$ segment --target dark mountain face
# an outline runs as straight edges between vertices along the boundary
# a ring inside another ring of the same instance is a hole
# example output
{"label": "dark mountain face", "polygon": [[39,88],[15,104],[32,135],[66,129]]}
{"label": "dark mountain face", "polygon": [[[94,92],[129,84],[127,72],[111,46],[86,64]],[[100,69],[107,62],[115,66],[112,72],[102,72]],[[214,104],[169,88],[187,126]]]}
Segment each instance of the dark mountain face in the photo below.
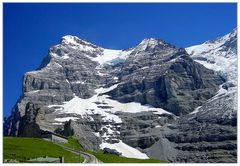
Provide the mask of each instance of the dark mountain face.
{"label": "dark mountain face", "polygon": [[124,64],[120,66],[117,66],[117,71],[121,71],[117,75],[121,80],[120,84],[113,90],[107,93],[109,95],[114,99],[124,103],[131,102],[138,102],[142,104],[148,104],[153,106],[162,108],[176,115],[186,114],[190,112],[195,108],[213,96],[219,88],[219,85],[225,81],[212,71],[207,69],[203,66],[193,61],[188,55],[184,49],[178,49],[172,46],[165,46],[162,51],[156,52],[154,51],[146,54],[140,53],[135,49],[136,54],[132,53]]}
{"label": "dark mountain face", "polygon": [[[14,107],[10,116],[4,120],[4,135],[40,137],[42,132],[54,132],[67,136],[74,135],[87,150],[108,148],[118,144],[117,152],[127,157],[146,158],[150,157],[175,162],[236,162],[236,85],[229,79],[234,77],[228,72],[233,70],[236,63],[234,59],[230,59],[233,68],[229,71],[222,67],[220,72],[209,65],[208,54],[200,51],[203,47],[210,50],[209,56],[214,57],[221,54],[225,58],[234,57],[233,54],[236,47],[236,36],[234,32],[209,42],[219,47],[209,47],[206,43],[200,47],[193,47],[187,48],[188,54],[185,49],[176,47],[162,40],[153,38],[145,39],[135,47],[124,50],[115,50],[105,49],[80,39],[74,36],[64,36],[59,44],[50,48],[48,54],[44,59],[38,70],[25,73],[23,81],[23,91],[21,97]],[[125,154],[121,147],[131,151],[131,147],[137,148],[131,155]],[[219,64],[216,59],[212,65]],[[217,48],[217,55],[212,48]],[[227,72],[230,77],[223,77]],[[199,59],[205,62],[200,64]],[[231,56],[225,52],[231,52]]]}

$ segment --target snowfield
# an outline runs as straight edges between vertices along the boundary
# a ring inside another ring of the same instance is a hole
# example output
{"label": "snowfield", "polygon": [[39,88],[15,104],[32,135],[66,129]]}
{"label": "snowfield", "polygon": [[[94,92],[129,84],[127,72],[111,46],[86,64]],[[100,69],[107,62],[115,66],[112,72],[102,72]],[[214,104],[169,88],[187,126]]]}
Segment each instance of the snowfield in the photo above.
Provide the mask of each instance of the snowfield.
{"label": "snowfield", "polygon": [[205,66],[205,67],[215,71],[223,77],[234,84],[237,85],[237,48],[233,47],[230,49],[225,49],[230,46],[225,46],[227,45],[235,42],[236,39],[237,32],[236,28],[233,32],[226,35],[222,37],[212,41],[211,40],[203,43],[202,44],[193,46],[186,48],[186,50],[191,57],[197,62]]}
{"label": "snowfield", "polygon": [[[100,88],[95,90],[96,94],[90,98],[86,99],[78,98],[80,97],[76,96],[72,99],[70,101],[66,102],[62,105],[50,105],[48,106],[49,108],[58,107],[59,114],[64,113],[72,114],[76,114],[80,115],[84,118],[85,117],[89,117],[89,115],[99,114],[103,116],[103,120],[106,122],[110,122],[114,121],[116,123],[122,123],[122,121],[118,116],[114,115],[114,113],[119,112],[123,112],[136,113],[140,112],[149,111],[153,112],[155,114],[172,114],[160,108],[155,108],[149,105],[142,105],[139,103],[135,102],[125,103],[121,103],[115,100],[110,99],[108,95],[98,95],[100,94],[108,92],[114,89],[119,85],[117,84],[114,85],[108,88]],[[101,108],[101,106],[110,106],[107,108]]]}
{"label": "snowfield", "polygon": [[[142,105],[139,103],[134,102],[126,103],[121,103],[115,100],[110,99],[108,95],[100,95],[110,91],[116,88],[119,84],[115,84],[110,87],[106,88],[99,88],[95,90],[96,94],[90,98],[86,99],[83,99],[76,96],[68,102],[65,102],[61,105],[49,105],[48,108],[54,108],[58,114],[66,114],[81,115],[81,117],[90,121],[94,120],[92,116],[97,114],[101,115],[103,122],[108,122],[109,124],[102,125],[101,131],[104,131],[104,134],[100,136],[100,132],[93,132],[97,137],[101,137],[103,140],[102,144],[100,145],[101,149],[107,148],[114,149],[123,154],[123,156],[131,158],[148,159],[147,155],[132,147],[122,142],[122,140],[118,143],[111,144],[106,142],[107,140],[112,138],[117,139],[117,135],[120,135],[120,132],[116,128],[121,126],[122,121],[121,118],[114,114],[117,112],[123,112],[136,113],[146,111],[150,111],[156,114],[172,114],[160,108],[155,108],[149,105]],[[71,119],[75,121],[80,118],[74,117],[65,117],[63,118],[56,118],[55,121],[58,122],[65,122]],[[110,124],[115,124],[113,125]]]}
{"label": "snowfield", "polygon": [[[210,103],[214,101],[219,100],[223,97],[227,98],[227,96],[234,96],[237,90],[236,85],[237,87],[237,48],[235,48],[235,46],[234,42],[236,42],[237,29],[234,29],[232,32],[222,37],[202,43],[203,44],[193,46],[186,48],[186,50],[191,57],[197,62],[210,69],[216,71],[216,73],[220,75],[224,78],[225,78],[227,83],[231,83],[232,85],[226,89],[227,88],[222,88],[225,83],[221,85],[219,90],[216,94],[216,95],[209,99],[206,103]],[[200,112],[201,111],[203,111],[202,106],[199,106],[192,112],[189,114],[196,114]],[[237,100],[238,99],[234,98],[233,106],[232,106],[237,112]],[[226,111],[226,115],[231,114],[231,109],[230,111]]]}
{"label": "snowfield", "polygon": [[122,155],[122,156],[130,158],[147,159],[149,159],[149,157],[145,154],[134,148],[130,146],[129,146],[121,141],[119,143],[111,144],[105,142],[100,145],[101,150],[102,149],[107,148],[114,149],[123,154]]}
{"label": "snowfield", "polygon": [[132,51],[130,50],[128,51],[120,50],[104,49],[103,54],[104,55],[99,55],[91,60],[96,61],[101,65],[110,64],[114,63],[115,64],[117,62],[125,61],[129,55],[130,55]]}
{"label": "snowfield", "polygon": [[55,120],[59,122],[65,122],[70,120],[74,120],[74,121],[80,118],[72,117],[64,117],[62,118],[56,118]]}

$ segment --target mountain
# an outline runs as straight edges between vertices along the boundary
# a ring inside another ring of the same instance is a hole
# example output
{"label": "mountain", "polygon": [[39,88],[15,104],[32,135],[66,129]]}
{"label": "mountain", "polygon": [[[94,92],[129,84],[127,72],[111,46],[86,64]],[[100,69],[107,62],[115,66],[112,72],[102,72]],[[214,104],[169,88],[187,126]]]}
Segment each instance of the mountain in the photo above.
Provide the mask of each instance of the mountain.
{"label": "mountain", "polygon": [[194,60],[198,62],[208,68],[216,71],[223,77],[235,85],[237,85],[237,29],[234,29],[232,32],[222,37],[220,37],[214,40],[210,40],[205,42],[202,44],[186,48],[186,50]]}
{"label": "mountain", "polygon": [[[236,29],[229,34],[214,40],[206,42],[202,45],[190,47],[185,49],[177,47],[161,39],[147,38],[134,47],[123,50],[114,50],[103,48],[74,36],[69,35],[62,37],[60,43],[50,48],[48,53],[37,70],[24,73],[22,95],[14,107],[10,116],[4,120],[4,135],[36,137],[41,137],[47,132],[53,132],[67,136],[74,135],[85,149],[92,150],[104,150],[115,149],[118,154],[126,157],[146,159],[150,157],[153,158],[167,160],[171,162],[236,162],[236,81],[234,76],[237,63],[236,48]],[[228,69],[220,63],[224,61],[230,65]]]}
{"label": "mountain", "polygon": [[237,31],[235,28],[232,32],[222,37],[220,37],[215,40],[211,40],[199,45],[186,48],[186,50],[194,61],[201,64],[207,68],[215,71],[219,75],[225,79],[224,83],[220,85],[220,89],[215,95],[215,96],[209,99],[200,106],[195,108],[194,111],[179,118],[171,124],[162,127],[161,134],[159,141],[149,148],[145,150],[149,156],[156,158],[160,158],[174,162],[237,162],[237,53]]}

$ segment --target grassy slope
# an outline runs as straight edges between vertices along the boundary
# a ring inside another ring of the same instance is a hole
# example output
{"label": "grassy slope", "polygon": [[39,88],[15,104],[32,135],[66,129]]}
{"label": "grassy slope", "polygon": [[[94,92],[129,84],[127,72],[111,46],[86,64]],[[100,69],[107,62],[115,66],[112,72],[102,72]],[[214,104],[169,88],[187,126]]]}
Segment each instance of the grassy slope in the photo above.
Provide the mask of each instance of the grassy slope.
{"label": "grassy slope", "polygon": [[130,158],[122,157],[115,155],[109,154],[105,154],[102,152],[92,152],[93,156],[94,155],[100,160],[104,163],[168,163],[165,161],[158,160],[152,159],[140,159]]}
{"label": "grassy slope", "polygon": [[95,152],[87,151],[82,148],[81,145],[78,144],[77,140],[73,137],[69,137],[68,142],[68,144],[63,144],[66,146],[70,148],[74,148],[74,149],[86,152],[92,154],[96,157],[101,161],[104,163],[168,163],[165,161],[158,160],[152,159],[140,159],[130,158],[122,157],[115,155],[109,154],[105,154],[101,151]]}
{"label": "grassy slope", "polygon": [[72,149],[81,151],[85,151],[82,147],[78,142],[76,138],[72,137],[68,137],[68,143],[59,143],[57,144],[63,145]]}
{"label": "grassy slope", "polygon": [[4,137],[3,142],[3,155],[4,159],[16,159],[23,162],[24,161],[30,158],[43,157],[41,156],[56,157],[64,156],[64,158],[65,162],[70,163],[76,163],[83,162],[84,159],[81,156],[79,159],[79,156],[65,150],[63,148],[56,145],[51,142],[36,138],[30,138],[10,137]]}
{"label": "grassy slope", "polygon": [[[64,156],[66,162],[70,163],[79,162],[79,156],[71,153],[62,149],[62,148],[50,142],[35,138],[30,138],[8,137],[4,137],[4,159],[15,159],[23,161],[29,158],[33,158],[41,156],[55,157]],[[94,152],[84,150],[78,143],[76,139],[72,137],[69,137],[67,145],[62,143],[60,144],[76,150],[84,151],[91,154],[95,155],[98,159],[104,163],[166,163],[166,161],[162,161],[153,159],[146,159],[148,160],[140,159],[128,158],[110,154],[104,154],[102,151]],[[83,158],[81,156],[80,162],[83,162]]]}

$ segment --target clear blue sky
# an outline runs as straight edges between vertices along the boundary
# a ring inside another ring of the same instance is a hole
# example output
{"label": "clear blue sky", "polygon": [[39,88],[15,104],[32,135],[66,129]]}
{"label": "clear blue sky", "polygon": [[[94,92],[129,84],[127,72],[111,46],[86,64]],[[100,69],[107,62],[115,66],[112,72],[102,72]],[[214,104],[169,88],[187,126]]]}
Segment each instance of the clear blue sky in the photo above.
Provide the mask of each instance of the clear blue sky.
{"label": "clear blue sky", "polygon": [[55,3],[41,4],[3,4],[3,14],[4,52],[3,59],[4,65],[3,69],[4,77],[3,81],[4,85],[3,104],[4,116],[8,116],[12,108],[21,94],[23,73],[33,70],[39,66],[43,58],[47,53],[49,47],[58,43],[61,37],[68,34],[76,35],[91,42],[106,48],[121,49],[132,47],[137,44],[143,39],[149,37],[161,38],[179,47],[185,47],[201,43],[209,39],[213,39],[229,32],[237,26],[237,5],[233,3],[229,4],[193,3],[188,4],[168,3],[148,4],[144,3],[140,4],[108,4],[104,3],[100,4],[59,4]]}

